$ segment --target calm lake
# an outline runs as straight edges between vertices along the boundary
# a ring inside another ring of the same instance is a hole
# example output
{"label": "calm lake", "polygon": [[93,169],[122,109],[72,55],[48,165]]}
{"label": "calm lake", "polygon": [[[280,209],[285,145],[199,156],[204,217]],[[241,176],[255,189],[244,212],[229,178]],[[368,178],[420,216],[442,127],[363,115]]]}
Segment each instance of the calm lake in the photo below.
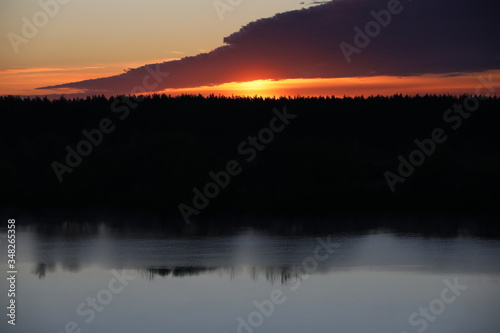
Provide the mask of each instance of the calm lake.
{"label": "calm lake", "polygon": [[[457,235],[450,237],[391,232],[379,229],[361,233],[343,232],[332,234],[318,232],[302,236],[282,236],[245,227],[227,235],[194,235],[170,234],[150,229],[141,233],[138,229],[123,231],[101,223],[97,224],[67,225],[48,231],[35,225],[17,226],[16,327],[9,325],[6,319],[6,296],[8,285],[4,277],[1,282],[2,310],[1,332],[44,333],[73,332],[190,332],[263,332],[312,332],[316,331],[389,333],[414,332],[465,333],[476,332],[493,333],[500,332],[500,240]],[[6,229],[2,229],[0,271],[7,273]]]}

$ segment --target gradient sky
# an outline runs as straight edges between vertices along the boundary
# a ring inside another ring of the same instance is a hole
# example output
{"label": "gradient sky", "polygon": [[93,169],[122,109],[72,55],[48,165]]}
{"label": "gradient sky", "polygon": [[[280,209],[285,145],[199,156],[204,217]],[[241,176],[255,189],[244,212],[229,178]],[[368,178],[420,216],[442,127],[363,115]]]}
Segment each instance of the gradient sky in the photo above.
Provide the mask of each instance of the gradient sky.
{"label": "gradient sky", "polygon": [[[208,52],[225,45],[222,39],[237,32],[248,23],[280,13],[310,7],[295,0],[243,0],[230,11],[224,13],[222,21],[215,9],[213,0],[71,0],[66,4],[60,4],[56,14],[47,21],[27,43],[19,45],[19,52],[15,52],[9,40],[9,33],[22,34],[23,16],[33,23],[33,16],[42,10],[38,0],[0,0],[0,20],[2,37],[0,41],[0,94],[43,94],[80,91],[79,89],[53,90],[33,90],[37,87],[49,86],[121,74],[127,68],[134,68],[153,63],[160,63]],[[277,79],[278,76],[256,71],[258,67],[242,66],[252,74],[229,76],[224,80],[210,80],[210,72],[206,80],[216,83],[216,87],[206,87],[205,81],[186,83],[163,90],[168,93],[212,93],[262,95],[296,94],[305,95],[331,94],[340,95],[374,94],[379,89],[381,94],[426,92],[473,93],[479,75],[493,74],[496,81],[500,81],[497,58],[490,57],[499,48],[484,48],[488,39],[497,44],[493,31],[484,31],[478,39],[481,49],[471,56],[465,48],[463,58],[449,59],[449,54],[456,54],[458,49],[448,48],[441,58],[450,60],[439,65],[443,70],[429,70],[427,66],[411,75],[428,74],[420,77],[401,78],[400,67],[392,71],[366,71],[367,65],[373,63],[374,69],[392,67],[394,60],[388,59],[389,65],[379,60],[385,56],[384,42],[401,45],[399,27],[404,33],[404,21],[411,21],[418,12],[402,1],[406,7],[405,18],[394,17],[393,23],[374,40],[365,59],[352,66],[337,62],[338,68],[346,68],[346,72],[318,74],[321,80],[311,80],[311,76],[294,73],[280,73],[279,79],[292,79],[280,83],[263,81],[242,85],[229,82],[259,79]],[[354,26],[366,24],[371,7],[377,10],[388,1],[374,0],[345,0],[341,2],[360,7],[339,17],[331,16],[332,38],[343,38],[350,43],[354,33],[349,32]],[[254,24],[253,34],[241,38],[240,34],[233,38],[238,42],[245,38],[255,45],[255,53],[265,54],[268,47],[259,42],[272,32],[261,28],[262,24]],[[286,20],[294,17],[294,13],[269,22],[299,35],[301,20]],[[284,33],[276,36],[285,42],[283,59],[289,58],[294,50],[304,49],[300,39],[288,39]],[[420,56],[424,64],[435,62],[440,54],[430,47],[440,42],[432,39],[428,50]],[[453,1],[439,0],[443,4],[473,5],[477,2],[459,0]],[[326,79],[330,77],[348,77],[350,69],[354,68],[351,81]],[[435,24],[440,17],[447,18],[447,13],[433,11]],[[318,52],[306,55],[314,62]],[[231,56],[242,58],[249,57],[242,53]],[[298,18],[315,19],[299,13]],[[425,39],[412,43],[425,45]],[[325,55],[332,51],[325,45]],[[454,77],[440,74],[455,73]],[[394,49],[389,49],[388,54],[394,54]],[[338,53],[338,44],[332,44]],[[290,67],[303,67],[290,63]],[[41,0],[49,3],[57,0]],[[485,13],[484,22],[489,19]],[[230,67],[227,72],[235,72]],[[425,3],[431,0],[418,0]],[[412,47],[406,47],[409,53]],[[474,66],[463,66],[470,63]]]}
{"label": "gradient sky", "polygon": [[[68,4],[60,5],[59,11],[39,33],[26,45],[21,45],[19,54],[14,53],[6,36],[9,32],[20,33],[23,24],[22,17],[32,18],[33,14],[41,10],[38,0],[0,0],[0,17],[2,36],[0,43],[2,51],[0,58],[1,68],[49,67],[78,67],[117,63],[144,64],[155,61],[187,55],[196,55],[202,50],[211,50],[221,45],[223,37],[230,34],[249,22],[284,11],[301,8],[298,0],[245,0],[231,12],[226,13],[222,22],[219,18],[211,0],[70,0]],[[51,0],[41,0],[47,3]]]}
{"label": "gradient sky", "polygon": [[47,25],[39,29],[38,34],[27,43],[19,45],[19,53],[15,53],[7,36],[11,32],[22,35],[23,17],[27,18],[32,22],[33,15],[42,10],[37,0],[0,0],[0,28],[1,32],[0,45],[0,94],[43,93],[32,89],[38,86],[68,82],[74,80],[101,77],[121,73],[124,69],[205,52],[223,45],[223,38],[247,23],[263,17],[271,16],[279,12],[302,8],[301,2],[294,0],[251,0],[243,1],[230,12],[225,12],[224,21],[220,19],[211,0],[71,0],[66,4],[60,5],[58,13],[50,19]]}

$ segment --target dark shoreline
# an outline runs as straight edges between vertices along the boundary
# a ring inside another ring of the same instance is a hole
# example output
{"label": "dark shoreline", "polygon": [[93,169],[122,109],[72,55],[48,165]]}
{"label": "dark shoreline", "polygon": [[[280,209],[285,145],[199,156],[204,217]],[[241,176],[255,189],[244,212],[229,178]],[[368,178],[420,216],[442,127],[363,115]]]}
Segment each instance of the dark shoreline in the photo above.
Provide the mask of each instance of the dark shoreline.
{"label": "dark shoreline", "polygon": [[17,227],[33,229],[48,235],[55,235],[85,237],[92,237],[98,232],[99,226],[103,225],[119,235],[141,235],[145,237],[196,237],[234,235],[239,233],[243,229],[249,229],[266,234],[286,236],[322,235],[363,234],[386,232],[396,235],[410,235],[424,237],[439,237],[446,238],[467,237],[500,240],[500,214],[435,214],[423,213],[413,214],[392,212],[372,214],[363,213],[319,215],[268,215],[250,214],[234,216],[229,215],[219,216],[208,216],[197,219],[188,225],[178,216],[164,216],[149,212],[87,211],[43,212],[32,213],[20,212],[0,213],[0,219],[15,218]]}

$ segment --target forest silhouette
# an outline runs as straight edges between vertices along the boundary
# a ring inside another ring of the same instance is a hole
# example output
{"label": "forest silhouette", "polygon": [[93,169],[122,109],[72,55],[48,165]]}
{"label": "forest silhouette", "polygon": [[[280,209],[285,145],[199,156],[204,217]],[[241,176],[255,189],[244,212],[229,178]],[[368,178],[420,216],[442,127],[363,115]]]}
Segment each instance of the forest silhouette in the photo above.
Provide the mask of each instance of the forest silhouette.
{"label": "forest silhouette", "polygon": [[[112,109],[117,100],[134,102],[134,97],[121,96],[108,98],[101,96],[73,99],[24,98],[13,96],[0,97],[1,118],[0,201],[5,212],[83,211],[98,210],[126,212],[146,211],[180,220],[178,205],[182,202],[190,203],[194,188],[200,188],[210,180],[209,172],[223,170],[230,159],[240,161],[243,169],[200,215],[207,217],[249,214],[311,216],[339,213],[498,213],[497,193],[500,182],[499,136],[498,132],[500,99],[496,97],[485,97],[479,100],[479,108],[456,129],[443,120],[443,114],[455,104],[463,104],[467,96],[442,95],[339,98],[333,97],[256,98],[211,96],[180,96],[153,95],[142,98],[124,121]],[[429,138],[434,128],[442,128],[448,138],[443,144],[436,144],[435,152],[403,182],[396,185],[396,191],[392,193],[383,174],[387,171],[397,173],[399,155],[406,157],[416,148],[414,141]],[[298,116],[249,164],[237,151],[238,144],[268,125],[274,109],[285,109]],[[82,131],[97,128],[104,117],[110,119],[115,127],[71,173],[65,173],[63,182],[59,182],[53,167],[54,160],[64,164],[68,146],[75,147],[84,138]]]}

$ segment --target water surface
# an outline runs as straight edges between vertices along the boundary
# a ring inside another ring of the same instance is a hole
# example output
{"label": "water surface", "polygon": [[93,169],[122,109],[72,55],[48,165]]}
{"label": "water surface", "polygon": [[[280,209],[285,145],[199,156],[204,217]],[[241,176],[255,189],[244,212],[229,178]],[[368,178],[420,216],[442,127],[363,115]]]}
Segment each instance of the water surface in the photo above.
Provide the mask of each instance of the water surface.
{"label": "water surface", "polygon": [[[85,226],[75,229],[63,228],[56,232],[44,232],[35,227],[21,227],[17,230],[18,258],[17,324],[14,330],[4,319],[0,324],[1,332],[63,332],[68,324],[69,331],[94,332],[299,332],[319,331],[342,332],[500,332],[498,313],[500,306],[500,241],[469,237],[428,237],[377,230],[368,233],[312,234],[305,236],[278,236],[247,228],[222,236],[186,236],[175,234],[128,232],[118,231],[103,223],[96,226]],[[0,270],[6,272],[5,239],[2,239],[2,258]],[[4,279],[1,293],[5,295],[7,286]],[[458,285],[458,290],[450,290],[450,284]]]}

